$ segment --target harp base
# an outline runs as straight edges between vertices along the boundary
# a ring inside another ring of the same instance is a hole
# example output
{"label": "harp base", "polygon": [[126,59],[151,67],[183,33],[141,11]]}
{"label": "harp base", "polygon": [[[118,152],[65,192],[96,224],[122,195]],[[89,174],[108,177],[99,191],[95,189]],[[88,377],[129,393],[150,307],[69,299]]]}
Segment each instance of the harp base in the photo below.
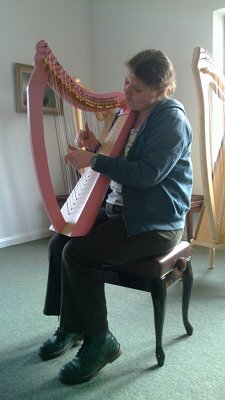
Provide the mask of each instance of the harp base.
{"label": "harp base", "polygon": [[192,248],[194,248],[194,246],[198,246],[208,248],[209,250],[209,269],[213,269],[215,268],[215,264],[216,250],[225,250],[225,243],[221,243],[206,242],[192,239],[191,242]]}
{"label": "harp base", "polygon": [[[60,233],[63,235],[70,236],[72,236],[73,228],[73,224],[67,223],[66,223],[64,228],[63,229]],[[52,225],[49,228],[49,230],[56,232],[56,231]]]}
{"label": "harp base", "polygon": [[218,243],[208,242],[200,241],[192,239],[191,242],[191,244],[194,248],[194,246],[198,246],[205,247],[211,249],[218,249],[225,250],[225,243]]}

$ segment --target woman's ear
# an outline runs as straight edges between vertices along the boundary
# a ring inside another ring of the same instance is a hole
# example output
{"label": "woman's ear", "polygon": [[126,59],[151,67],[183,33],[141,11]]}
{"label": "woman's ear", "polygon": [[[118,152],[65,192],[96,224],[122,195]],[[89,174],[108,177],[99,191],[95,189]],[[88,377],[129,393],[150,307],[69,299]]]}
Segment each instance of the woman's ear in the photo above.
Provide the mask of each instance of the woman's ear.
{"label": "woman's ear", "polygon": [[167,96],[167,92],[165,88],[161,88],[163,89],[159,89],[157,95],[158,99],[163,98]]}

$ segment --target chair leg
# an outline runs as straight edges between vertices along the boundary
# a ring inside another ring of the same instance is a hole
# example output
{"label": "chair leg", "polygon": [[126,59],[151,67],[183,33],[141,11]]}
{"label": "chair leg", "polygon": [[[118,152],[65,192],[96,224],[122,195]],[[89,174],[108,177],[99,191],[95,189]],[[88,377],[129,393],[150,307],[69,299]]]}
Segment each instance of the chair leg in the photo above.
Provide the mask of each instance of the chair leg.
{"label": "chair leg", "polygon": [[160,280],[160,279],[156,280],[152,280],[151,293],[153,303],[154,313],[155,328],[156,342],[156,357],[158,364],[159,368],[160,367],[164,366],[165,354],[162,347],[162,339],[164,320],[165,316],[166,300],[166,286],[165,279]]}
{"label": "chair leg", "polygon": [[192,270],[191,263],[192,262],[188,261],[187,266],[184,272],[182,277],[183,283],[183,289],[182,308],[183,322],[186,329],[186,331],[188,335],[192,335],[193,331],[193,328],[188,319],[188,313],[190,297],[192,288],[193,280],[193,275]]}

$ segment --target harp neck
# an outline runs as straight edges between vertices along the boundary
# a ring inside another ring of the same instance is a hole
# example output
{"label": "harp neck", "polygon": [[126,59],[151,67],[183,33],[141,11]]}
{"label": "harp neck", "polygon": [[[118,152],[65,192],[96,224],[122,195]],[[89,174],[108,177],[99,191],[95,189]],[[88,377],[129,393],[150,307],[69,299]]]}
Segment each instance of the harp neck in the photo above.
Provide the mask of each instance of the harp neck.
{"label": "harp neck", "polygon": [[52,51],[44,40],[37,42],[34,60],[34,74],[36,69],[41,70],[46,79],[46,83],[62,98],[75,107],[85,111],[100,112],[107,111],[112,109],[119,108],[123,111],[127,109],[123,92],[97,93],[92,92],[83,87],[70,76],[57,59]]}

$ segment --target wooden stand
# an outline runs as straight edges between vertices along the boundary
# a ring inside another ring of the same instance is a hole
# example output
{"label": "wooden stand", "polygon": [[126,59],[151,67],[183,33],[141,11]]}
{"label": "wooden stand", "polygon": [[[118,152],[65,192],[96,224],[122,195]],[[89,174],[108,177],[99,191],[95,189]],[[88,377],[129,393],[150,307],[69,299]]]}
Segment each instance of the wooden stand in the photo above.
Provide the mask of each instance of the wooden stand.
{"label": "wooden stand", "polygon": [[205,196],[201,195],[192,194],[191,199],[191,207],[188,213],[187,212],[186,220],[187,238],[187,240],[190,244],[191,239],[193,239],[193,214],[198,212],[198,214],[201,210],[204,201],[204,197]]}

